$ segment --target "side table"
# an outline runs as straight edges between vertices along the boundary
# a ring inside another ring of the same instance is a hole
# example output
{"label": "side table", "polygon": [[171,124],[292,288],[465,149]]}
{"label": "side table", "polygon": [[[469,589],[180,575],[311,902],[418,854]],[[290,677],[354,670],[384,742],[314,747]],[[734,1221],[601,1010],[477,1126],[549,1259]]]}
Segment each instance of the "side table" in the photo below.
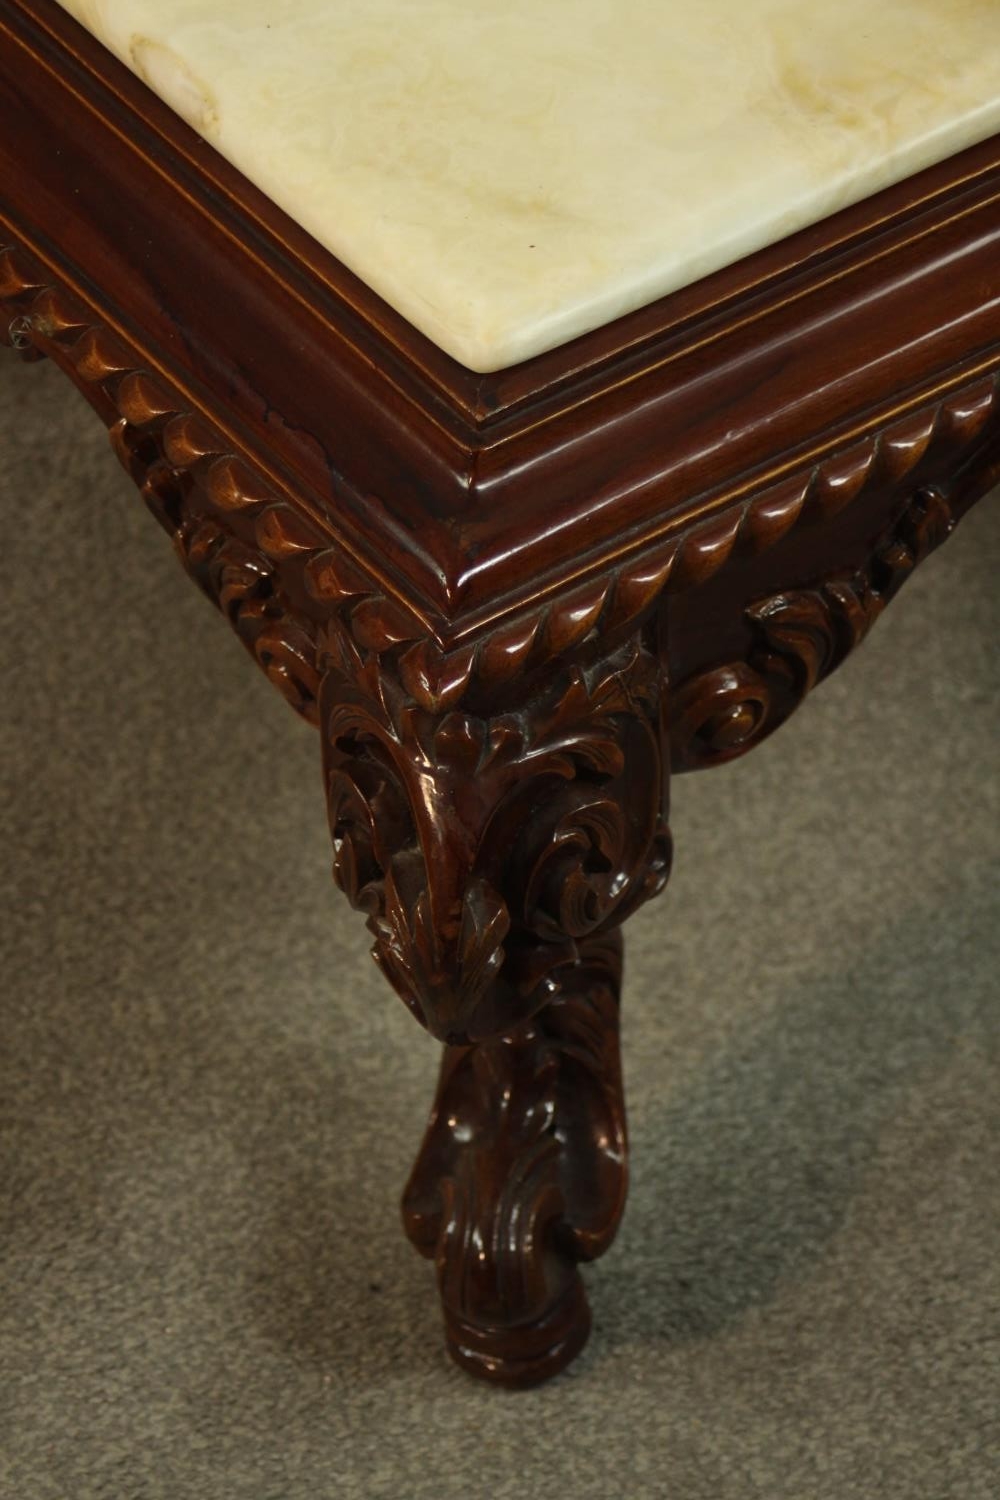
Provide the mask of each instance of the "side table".
{"label": "side table", "polygon": [[[553,317],[536,349],[522,326],[496,337],[422,333],[211,147],[217,110],[188,109],[200,135],[67,14],[90,6],[0,0],[0,300],[7,339],[27,356],[52,358],[84,392],[184,565],[291,705],[319,728],[337,882],[367,918],[377,962],[416,1018],[445,1046],[438,1093],[402,1207],[407,1235],[436,1265],[450,1353],[474,1375],[528,1385],[561,1370],[583,1346],[590,1322],[578,1265],[607,1249],[622,1214],[626,1187],[626,1134],[617,1039],[622,921],[668,881],[670,773],[720,764],[760,743],[862,640],[908,575],[1000,478],[1000,136],[1000,84],[962,148],[884,187],[645,301],[582,328]],[[155,38],[138,70],[169,93]]]}

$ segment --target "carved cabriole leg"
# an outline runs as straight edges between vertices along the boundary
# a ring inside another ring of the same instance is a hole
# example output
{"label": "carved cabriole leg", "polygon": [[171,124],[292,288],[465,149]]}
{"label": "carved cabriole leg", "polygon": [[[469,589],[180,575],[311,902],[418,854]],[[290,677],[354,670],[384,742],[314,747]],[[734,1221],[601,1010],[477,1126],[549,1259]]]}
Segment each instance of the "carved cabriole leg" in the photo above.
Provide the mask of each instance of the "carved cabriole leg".
{"label": "carved cabriole leg", "polygon": [[533,1384],[557,1372],[580,1351],[589,1330],[589,1314],[577,1265],[607,1249],[620,1219],[626,1190],[625,1119],[617,1044],[621,946],[616,927],[637,904],[663,886],[670,866],[661,729],[662,686],[658,656],[639,633],[590,664],[562,663],[533,690],[489,712],[484,703],[432,712],[416,704],[386,660],[363,652],[347,631],[328,635],[320,709],[337,880],[368,917],[377,961],[419,1019],[446,1044],[438,1095],[424,1143],[404,1198],[405,1229],[421,1253],[436,1259],[449,1351],[470,1372],[512,1385]]}

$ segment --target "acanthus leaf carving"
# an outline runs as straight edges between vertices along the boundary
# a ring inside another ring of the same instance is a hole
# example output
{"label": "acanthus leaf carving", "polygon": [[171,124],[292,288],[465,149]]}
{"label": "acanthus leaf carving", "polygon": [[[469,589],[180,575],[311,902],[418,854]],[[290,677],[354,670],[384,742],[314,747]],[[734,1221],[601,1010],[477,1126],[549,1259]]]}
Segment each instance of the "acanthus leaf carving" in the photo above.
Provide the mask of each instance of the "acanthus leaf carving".
{"label": "acanthus leaf carving", "polygon": [[811,588],[782,592],[754,602],[745,610],[752,640],[746,660],[728,662],[696,675],[675,690],[671,700],[672,765],[678,772],[723,762],[746,752],[779,727],[821,679],[829,675],[864,638],[917,565],[948,536],[956,520],[946,495],[935,489],[918,490],[887,534],[876,545],[866,566],[852,574],[836,575]]}
{"label": "acanthus leaf carving", "polygon": [[[409,1006],[437,1036],[454,1044],[518,1025],[551,996],[560,966],[577,962],[577,943],[616,924],[666,879],[670,844],[662,814],[666,779],[659,737],[660,668],[656,655],[638,638],[592,666],[556,674],[515,711],[483,717],[459,705],[435,713],[416,702],[375,653],[361,652],[346,630],[335,628],[324,637],[325,676],[321,696],[321,718],[336,877],[351,899],[367,913],[377,960]],[[532,957],[540,944],[548,950],[543,979]]]}
{"label": "acanthus leaf carving", "polygon": [[536,1384],[567,1364],[585,1343],[591,1322],[577,1265],[606,1251],[620,1222],[627,1188],[626,1127],[618,1047],[618,996],[621,966],[620,935],[587,940],[544,1011],[507,1035],[472,1046],[447,1048],[431,1120],[403,1199],[404,1225],[415,1247],[436,1263],[449,1350],[457,1363],[471,1372],[515,1387]]}

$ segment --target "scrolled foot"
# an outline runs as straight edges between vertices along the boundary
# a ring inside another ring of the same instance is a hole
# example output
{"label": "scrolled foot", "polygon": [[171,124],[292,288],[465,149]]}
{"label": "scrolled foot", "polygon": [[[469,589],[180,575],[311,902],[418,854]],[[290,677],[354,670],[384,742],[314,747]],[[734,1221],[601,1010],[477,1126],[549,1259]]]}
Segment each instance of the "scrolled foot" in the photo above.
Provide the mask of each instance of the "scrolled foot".
{"label": "scrolled foot", "polygon": [[621,943],[617,932],[583,944],[579,962],[554,974],[554,997],[531,1021],[503,1037],[445,1051],[437,1095],[425,1139],[403,1198],[405,1231],[419,1251],[436,1262],[449,1352],[472,1375],[510,1386],[532,1386],[556,1374],[573,1360],[586,1343],[591,1319],[577,1263],[598,1257],[610,1245],[623,1211],[627,1185],[626,1132],[618,1044]]}

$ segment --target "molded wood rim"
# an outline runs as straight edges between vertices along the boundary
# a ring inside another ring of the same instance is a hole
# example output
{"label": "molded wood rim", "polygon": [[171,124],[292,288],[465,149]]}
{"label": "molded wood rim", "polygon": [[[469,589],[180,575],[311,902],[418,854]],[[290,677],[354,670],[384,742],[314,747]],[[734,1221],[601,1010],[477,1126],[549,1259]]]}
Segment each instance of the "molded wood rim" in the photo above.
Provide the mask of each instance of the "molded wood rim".
{"label": "molded wood rim", "polygon": [[0,221],[14,240],[134,351],[136,367],[161,378],[280,494],[356,555],[443,640],[456,641],[509,613],[626,566],[639,570],[675,537],[699,525],[708,542],[730,531],[749,504],[848,460],[857,448],[955,401],[1000,370],[1000,135],[668,298],[516,367],[485,376],[464,369],[413,328],[265,198],[51,0],[0,0]]}

